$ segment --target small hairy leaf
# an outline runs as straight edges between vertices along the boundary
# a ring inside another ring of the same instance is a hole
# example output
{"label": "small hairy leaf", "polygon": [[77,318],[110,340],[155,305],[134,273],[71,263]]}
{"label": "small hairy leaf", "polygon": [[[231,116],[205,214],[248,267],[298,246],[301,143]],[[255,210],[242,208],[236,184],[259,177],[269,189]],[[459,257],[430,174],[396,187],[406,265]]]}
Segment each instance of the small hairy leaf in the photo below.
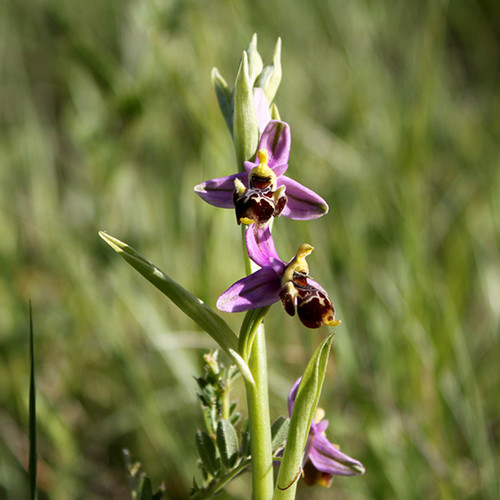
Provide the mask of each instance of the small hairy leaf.
{"label": "small hairy leaf", "polygon": [[241,454],[243,457],[247,457],[250,453],[250,436],[248,420],[245,423],[241,432]]}
{"label": "small hairy leaf", "polygon": [[286,439],[288,434],[290,420],[282,416],[279,416],[271,426],[272,442],[272,448],[273,452],[283,445]]}
{"label": "small hairy leaf", "polygon": [[151,482],[149,478],[147,476],[143,475],[141,479],[137,493],[137,500],[152,500],[153,495]]}
{"label": "small hairy leaf", "polygon": [[206,469],[212,476],[216,477],[220,469],[220,462],[217,456],[217,451],[215,445],[213,441],[207,432],[198,430],[196,434],[196,444],[198,451],[200,457],[203,464]]}
{"label": "small hairy leaf", "polygon": [[227,420],[222,420],[218,422],[216,437],[217,445],[224,465],[230,470],[236,463],[238,456],[238,450],[239,446],[237,434],[232,424]]}

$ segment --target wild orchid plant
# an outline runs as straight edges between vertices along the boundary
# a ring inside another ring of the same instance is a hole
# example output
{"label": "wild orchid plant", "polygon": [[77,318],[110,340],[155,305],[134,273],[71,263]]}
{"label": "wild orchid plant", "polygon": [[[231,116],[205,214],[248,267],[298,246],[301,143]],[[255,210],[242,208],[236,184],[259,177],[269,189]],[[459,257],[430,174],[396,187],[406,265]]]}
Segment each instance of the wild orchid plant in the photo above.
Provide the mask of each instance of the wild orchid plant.
{"label": "wild orchid plant", "polygon": [[[280,416],[271,426],[268,397],[266,346],[263,320],[271,305],[279,300],[289,315],[297,315],[305,327],[337,326],[334,307],[326,291],[310,277],[306,257],[314,250],[310,244],[302,244],[293,258],[288,263],[279,257],[272,238],[273,221],[281,215],[296,220],[311,220],[328,213],[328,205],[319,195],[284,174],[288,169],[291,141],[290,126],[282,120],[273,101],[281,79],[280,40],[276,44],[272,65],[264,66],[257,49],[256,35],[244,53],[232,91],[216,69],[211,74],[221,111],[233,138],[238,169],[238,173],[202,182],[193,188],[196,194],[211,205],[234,210],[237,224],[244,227],[243,241],[247,252],[247,275],[229,287],[217,300],[217,309],[229,312],[247,311],[237,336],[222,317],[123,242],[101,231],[100,236],[126,260],[166,295],[216,341],[233,363],[228,369],[218,362],[216,351],[205,357],[205,374],[197,379],[206,430],[196,432],[202,481],[193,483],[192,498],[209,498],[251,465],[254,500],[282,500],[295,498],[297,482],[302,475],[306,484],[329,485],[334,475],[357,475],[365,473],[363,465],[340,451],[324,435],[328,424],[321,409],[317,408],[333,338],[333,333],[323,341],[310,360],[301,378],[294,383],[289,395],[289,419]],[[232,382],[238,373],[244,378],[249,418],[243,424],[229,395]]]}

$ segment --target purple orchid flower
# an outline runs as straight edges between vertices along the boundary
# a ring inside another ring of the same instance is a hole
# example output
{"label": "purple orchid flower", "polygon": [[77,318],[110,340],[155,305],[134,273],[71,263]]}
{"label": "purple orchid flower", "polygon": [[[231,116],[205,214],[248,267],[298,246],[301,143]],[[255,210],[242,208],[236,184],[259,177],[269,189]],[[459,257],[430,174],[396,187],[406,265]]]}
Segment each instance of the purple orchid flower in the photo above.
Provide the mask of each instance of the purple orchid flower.
{"label": "purple orchid flower", "polygon": [[[303,476],[305,483],[311,486],[317,484],[327,487],[330,485],[334,475],[348,476],[365,474],[365,467],[358,461],[341,452],[337,446],[329,441],[325,436],[325,432],[329,424],[329,420],[324,420],[324,410],[318,408],[310,428],[304,453],[303,462]],[[300,377],[292,387],[288,397],[288,401],[289,415],[291,415],[301,380]]]}
{"label": "purple orchid flower", "polygon": [[249,256],[261,269],[235,283],[218,298],[217,305],[219,310],[230,312],[239,312],[267,306],[281,300],[286,312],[293,317],[297,311],[300,320],[307,328],[318,328],[323,325],[336,326],[341,322],[335,319],[335,313],[333,305],[326,292],[316,281],[309,277],[309,270],[305,258],[314,250],[311,245],[303,244],[290,262],[286,263],[281,260],[276,251],[269,227],[261,228],[247,228],[245,235],[247,249]]}
{"label": "purple orchid flower", "polygon": [[224,208],[235,208],[238,225],[242,223],[249,224],[254,223],[260,227],[265,226],[271,218],[281,215],[297,220],[308,220],[318,218],[328,212],[328,206],[324,199],[306,187],[284,175],[287,169],[291,142],[290,129],[287,123],[277,120],[271,120],[267,124],[262,134],[254,161],[244,161],[245,171],[237,174],[209,180],[195,186],[194,190],[203,200],[212,205]]}

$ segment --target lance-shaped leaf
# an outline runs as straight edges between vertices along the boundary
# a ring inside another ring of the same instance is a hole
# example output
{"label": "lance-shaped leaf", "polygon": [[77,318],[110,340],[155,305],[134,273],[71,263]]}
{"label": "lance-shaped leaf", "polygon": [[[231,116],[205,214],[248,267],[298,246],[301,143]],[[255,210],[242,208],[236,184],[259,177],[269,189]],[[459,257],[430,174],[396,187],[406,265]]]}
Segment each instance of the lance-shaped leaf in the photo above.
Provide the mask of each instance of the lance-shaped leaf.
{"label": "lance-shaped leaf", "polygon": [[137,500],[152,500],[153,498],[153,494],[151,482],[149,478],[147,476],[143,475],[141,479],[137,494]]}
{"label": "lance-shaped leaf", "polygon": [[289,427],[290,420],[280,415],[273,423],[271,427],[272,441],[272,445],[273,453],[282,446],[287,438]]}
{"label": "lance-shaped leaf", "polygon": [[232,103],[231,104],[232,97],[231,92],[229,89],[225,80],[219,72],[217,68],[213,67],[211,75],[212,83],[214,87],[220,110],[229,129],[232,135],[233,128]]}
{"label": "lance-shaped leaf", "polygon": [[215,445],[209,434],[204,431],[198,430],[195,437],[197,449],[201,460],[208,473],[215,477],[217,476],[220,471],[220,462],[217,456],[217,450]]}
{"label": "lance-shaped leaf", "polygon": [[216,436],[216,440],[223,464],[229,469],[235,466],[238,456],[238,452],[239,446],[237,434],[232,424],[227,420],[222,420],[218,422]]}
{"label": "lance-shaped leaf", "polygon": [[250,453],[250,435],[249,424],[248,420],[246,420],[243,426],[241,433],[241,456],[246,457],[251,454]]}
{"label": "lance-shaped leaf", "polygon": [[[238,345],[238,340],[235,334],[226,322],[200,299],[194,296],[171,278],[125,243],[101,231],[99,235],[125,260],[171,300],[188,316],[192,319],[205,331],[231,356],[231,351],[237,351]],[[241,360],[236,360],[238,366]]]}
{"label": "lance-shaped leaf", "polygon": [[333,339],[333,334],[323,341],[314,354],[307,366],[300,384],[291,418],[287,441],[279,471],[273,500],[294,499],[298,475],[301,470],[305,446],[313,418],[320,396],[326,371],[328,359]]}

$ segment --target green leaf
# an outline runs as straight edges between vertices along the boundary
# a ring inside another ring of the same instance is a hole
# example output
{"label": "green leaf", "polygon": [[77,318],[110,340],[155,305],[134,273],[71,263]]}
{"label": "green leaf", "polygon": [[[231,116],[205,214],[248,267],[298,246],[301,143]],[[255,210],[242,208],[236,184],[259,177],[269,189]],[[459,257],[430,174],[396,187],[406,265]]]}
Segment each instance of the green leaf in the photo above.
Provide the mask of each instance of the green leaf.
{"label": "green leaf", "polygon": [[246,420],[241,432],[241,453],[243,457],[247,457],[250,453],[250,436],[249,425],[248,420]]}
{"label": "green leaf", "polygon": [[272,447],[273,453],[280,447],[282,446],[287,438],[290,423],[289,419],[282,416],[279,416],[271,426],[272,443]]}
{"label": "green leaf", "polygon": [[212,83],[214,87],[220,110],[228,127],[232,135],[233,132],[233,114],[231,100],[232,98],[231,93],[224,78],[220,74],[217,68],[214,67],[212,70],[211,77]]}
{"label": "green leaf", "polygon": [[231,423],[227,420],[222,420],[218,422],[216,437],[217,444],[223,464],[230,470],[235,465],[238,458],[238,452],[239,446],[237,434]]}
{"label": "green leaf", "polygon": [[216,477],[220,470],[220,462],[217,456],[217,451],[214,443],[210,436],[207,432],[198,430],[196,434],[196,444],[200,458],[205,468],[212,476]]}
{"label": "green leaf", "polygon": [[140,481],[140,482],[137,494],[137,500],[152,500],[153,495],[151,482],[149,478],[147,476],[143,475]]}
{"label": "green leaf", "polygon": [[250,79],[248,64],[248,56],[246,51],[244,51],[235,83],[234,100],[233,136],[237,162],[239,171],[244,171],[244,161],[249,160],[254,156],[258,145],[258,139],[259,133],[256,112],[253,99],[253,83]]}
{"label": "green leaf", "polygon": [[257,330],[271,306],[261,308],[255,309],[247,311],[240,329],[239,340],[239,351],[242,355],[243,360],[248,364],[252,347]]}
{"label": "green leaf", "polygon": [[237,351],[238,340],[235,334],[226,322],[200,299],[191,294],[152,263],[143,257],[131,247],[100,230],[99,235],[105,241],[133,267],[173,302],[188,316],[192,319],[205,331],[231,356],[230,350]]}
{"label": "green leaf", "polygon": [[160,489],[154,494],[153,495],[152,500],[161,500],[161,497],[162,499],[164,492],[164,488]]}
{"label": "green leaf", "polygon": [[304,450],[312,421],[322,389],[329,355],[334,335],[327,337],[318,348],[309,362],[303,375],[298,391],[290,421],[287,442],[279,471],[273,500],[295,499],[296,482],[302,463]]}

